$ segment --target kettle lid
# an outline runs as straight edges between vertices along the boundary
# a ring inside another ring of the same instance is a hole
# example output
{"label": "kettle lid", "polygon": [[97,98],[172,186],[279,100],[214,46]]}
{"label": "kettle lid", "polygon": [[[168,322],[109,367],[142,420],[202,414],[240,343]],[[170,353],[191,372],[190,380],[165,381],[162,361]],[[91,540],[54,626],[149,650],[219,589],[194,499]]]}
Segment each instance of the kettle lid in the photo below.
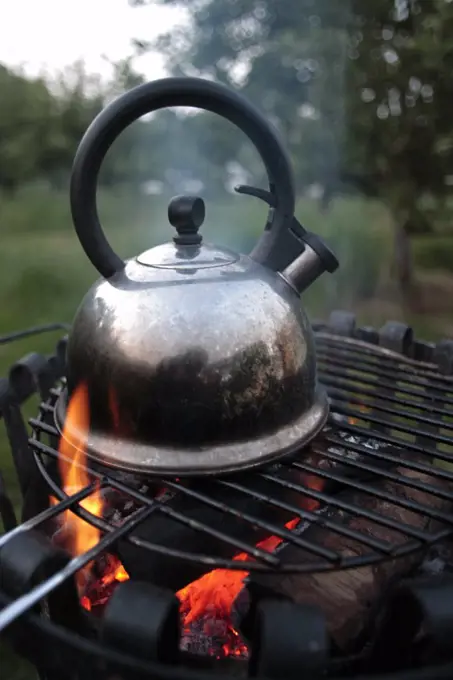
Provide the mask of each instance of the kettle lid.
{"label": "kettle lid", "polygon": [[193,196],[176,196],[171,201],[168,208],[168,219],[177,232],[173,239],[173,243],[166,243],[150,249],[135,258],[138,263],[147,266],[165,269],[171,269],[187,273],[202,269],[222,267],[235,263],[239,259],[239,255],[228,249],[209,244],[205,244],[199,230],[205,218],[205,204],[201,198]]}

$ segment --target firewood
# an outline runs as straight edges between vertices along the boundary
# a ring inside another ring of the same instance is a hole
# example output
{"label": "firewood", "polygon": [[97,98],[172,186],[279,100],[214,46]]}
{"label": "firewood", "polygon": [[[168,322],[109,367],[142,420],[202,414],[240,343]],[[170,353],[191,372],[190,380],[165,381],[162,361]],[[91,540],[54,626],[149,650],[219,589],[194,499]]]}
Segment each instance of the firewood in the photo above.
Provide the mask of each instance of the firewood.
{"label": "firewood", "polygon": [[[374,565],[345,570],[310,574],[298,574],[278,575],[253,573],[249,578],[248,588],[253,599],[262,590],[291,598],[297,602],[319,606],[324,612],[331,637],[339,649],[352,652],[356,641],[371,629],[377,612],[393,582],[410,573],[422,560],[426,552],[422,549],[416,553],[380,562]],[[429,532],[439,528],[439,522],[420,514],[360,491],[346,490],[337,495],[337,499],[359,508],[368,510],[412,528]],[[371,537],[397,546],[407,542],[408,538],[395,530],[375,523],[366,518],[358,517],[330,506],[325,516],[337,523]],[[353,540],[313,524],[303,534],[305,539],[333,550],[345,557],[367,556],[372,549]],[[445,511],[450,508],[450,503],[427,492],[401,485],[392,481],[384,480],[374,486],[387,494],[391,498],[407,499],[433,509]],[[407,478],[426,483],[437,488],[448,489],[447,484],[436,478],[401,466],[393,470]],[[295,563],[317,559],[312,554],[287,544],[280,551],[281,560]]]}

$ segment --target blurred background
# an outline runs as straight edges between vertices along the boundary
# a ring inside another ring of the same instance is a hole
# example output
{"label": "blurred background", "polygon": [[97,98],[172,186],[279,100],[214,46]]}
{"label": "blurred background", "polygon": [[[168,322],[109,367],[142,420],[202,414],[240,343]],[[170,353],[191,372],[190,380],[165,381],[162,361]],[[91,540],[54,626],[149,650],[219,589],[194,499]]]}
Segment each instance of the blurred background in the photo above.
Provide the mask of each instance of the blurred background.
{"label": "blurred background", "polygon": [[[320,279],[305,297],[312,316],[323,317],[333,308],[354,309],[361,323],[381,324],[385,319],[405,320],[425,339],[453,336],[453,4],[452,0],[122,0],[2,0],[0,18],[0,335],[41,323],[70,322],[84,292],[96,277],[73,232],[69,213],[68,184],[72,160],[80,138],[95,115],[116,95],[142,82],[169,74],[197,75],[227,83],[247,95],[281,131],[293,158],[298,194],[297,216],[308,228],[325,236],[342,263],[337,273]],[[207,203],[204,237],[247,253],[264,227],[267,211],[256,199],[234,194],[233,185],[243,182],[265,187],[264,167],[248,140],[225,120],[204,112],[170,109],[136,122],[116,141],[103,167],[99,191],[100,212],[107,234],[124,258],[172,237],[166,214],[169,197],[180,192],[200,193]],[[0,375],[5,375],[10,362],[29,351],[52,351],[54,339],[47,336],[0,347]],[[10,491],[15,486],[5,441],[0,441],[0,467],[5,471]],[[22,678],[23,668],[7,666],[11,677]]]}

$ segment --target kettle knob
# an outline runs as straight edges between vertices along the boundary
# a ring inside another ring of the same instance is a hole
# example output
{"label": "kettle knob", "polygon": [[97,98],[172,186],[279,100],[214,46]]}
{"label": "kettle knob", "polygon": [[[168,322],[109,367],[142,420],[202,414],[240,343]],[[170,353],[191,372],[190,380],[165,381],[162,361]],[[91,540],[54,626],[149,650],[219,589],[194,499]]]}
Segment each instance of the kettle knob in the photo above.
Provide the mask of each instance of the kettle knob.
{"label": "kettle knob", "polygon": [[205,219],[205,203],[200,197],[188,196],[175,196],[170,202],[168,209],[168,217],[170,224],[177,230],[177,236],[173,236],[174,243],[178,245],[199,245],[202,241],[202,236],[197,232]]}

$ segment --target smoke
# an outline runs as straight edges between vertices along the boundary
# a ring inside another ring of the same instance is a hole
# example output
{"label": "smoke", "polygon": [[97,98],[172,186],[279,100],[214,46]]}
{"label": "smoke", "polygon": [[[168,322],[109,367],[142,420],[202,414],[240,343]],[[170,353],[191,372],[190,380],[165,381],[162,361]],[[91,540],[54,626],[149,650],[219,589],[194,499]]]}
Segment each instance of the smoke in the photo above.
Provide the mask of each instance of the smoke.
{"label": "smoke", "polygon": [[[351,1],[269,0],[255,3],[205,0],[202,8],[193,13],[187,4],[188,21],[162,37],[157,45],[166,53],[169,66],[175,74],[198,75],[223,81],[240,90],[264,112],[271,123],[278,127],[292,157],[298,198],[297,215],[307,228],[323,235],[334,249],[340,260],[340,270],[332,276],[326,275],[314,285],[307,298],[315,312],[324,312],[336,306],[348,307],[375,294],[381,274],[377,253],[383,248],[378,226],[384,213],[376,214],[376,206],[361,197],[363,186],[348,171],[348,75],[358,56],[361,34],[354,21]],[[207,216],[203,232],[207,239],[248,253],[266,224],[267,208],[255,199],[231,194],[236,183],[247,183],[266,188],[267,182],[262,162],[249,140],[229,123],[212,114],[191,110],[172,109],[155,115],[146,130],[143,126],[140,146],[150,160],[148,173],[141,181],[142,191],[156,201],[181,193],[200,194],[207,203]]]}

